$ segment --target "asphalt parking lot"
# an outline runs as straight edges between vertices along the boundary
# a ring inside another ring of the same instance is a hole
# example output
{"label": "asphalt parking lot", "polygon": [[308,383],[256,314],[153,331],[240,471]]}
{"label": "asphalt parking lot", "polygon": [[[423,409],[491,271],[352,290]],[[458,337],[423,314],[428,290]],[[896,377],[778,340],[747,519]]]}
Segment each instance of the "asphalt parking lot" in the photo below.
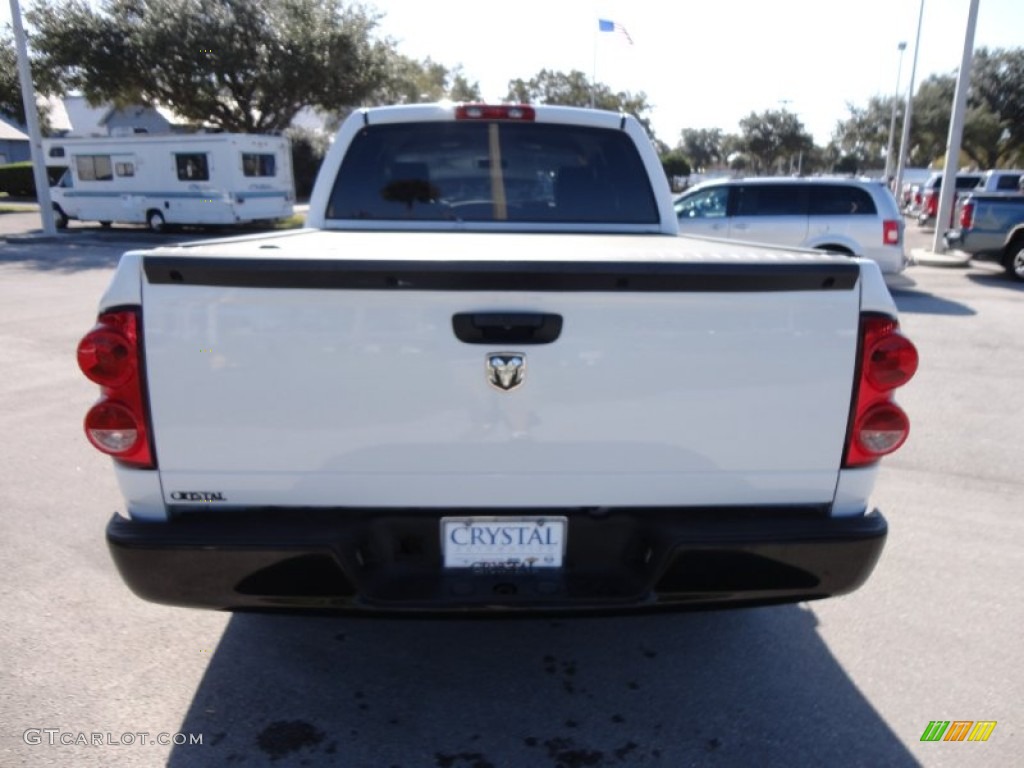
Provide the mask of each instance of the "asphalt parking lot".
{"label": "asphalt parking lot", "polygon": [[[1020,764],[1024,695],[1024,519],[1019,458],[1024,447],[1024,341],[1020,332],[1024,284],[1007,281],[993,264],[951,269],[916,265],[891,283],[904,329],[921,350],[920,373],[898,398],[913,420],[910,442],[885,463],[874,497],[892,526],[885,553],[871,580],[853,595],[817,603],[721,612],[576,620],[405,621],[217,614],[144,604],[125,589],[106,552],[102,529],[121,502],[107,461],[81,435],[81,418],[97,393],[75,367],[74,346],[94,320],[95,306],[121,251],[162,239],[133,228],[84,228],[48,241],[0,240],[0,331],[7,375],[0,380],[0,562],[5,563],[0,630],[0,766],[319,766],[475,768],[514,766],[1007,766]],[[922,732],[935,720],[997,721],[985,743],[922,743]],[[926,247],[929,238],[911,224],[909,247]],[[26,225],[9,218],[32,214],[0,214],[0,229]]]}

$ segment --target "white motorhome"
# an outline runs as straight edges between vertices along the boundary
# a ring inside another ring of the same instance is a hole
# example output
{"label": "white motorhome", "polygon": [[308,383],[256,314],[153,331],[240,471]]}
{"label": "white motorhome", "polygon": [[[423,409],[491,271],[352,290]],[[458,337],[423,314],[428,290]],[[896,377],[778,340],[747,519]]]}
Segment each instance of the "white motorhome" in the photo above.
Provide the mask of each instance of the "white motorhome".
{"label": "white motorhome", "polygon": [[113,222],[144,223],[156,232],[168,225],[215,225],[287,218],[293,214],[294,188],[289,143],[284,137],[225,133],[219,134],[134,135],[129,137],[48,139],[43,143],[48,164],[67,165],[67,171],[51,192],[58,227],[65,227],[70,219],[98,221],[106,226]]}

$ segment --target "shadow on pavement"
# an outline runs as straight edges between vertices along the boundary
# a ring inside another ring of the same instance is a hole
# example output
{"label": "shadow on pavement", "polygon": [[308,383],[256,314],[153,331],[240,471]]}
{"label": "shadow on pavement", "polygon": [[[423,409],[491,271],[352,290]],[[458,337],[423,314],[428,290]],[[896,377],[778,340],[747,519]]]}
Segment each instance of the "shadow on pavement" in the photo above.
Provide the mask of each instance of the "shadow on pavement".
{"label": "shadow on pavement", "polygon": [[46,241],[34,240],[21,241],[17,240],[8,240],[0,249],[0,264],[15,264],[31,269],[43,271],[58,271],[67,273],[79,271],[115,267],[122,253],[130,247],[118,247],[109,243],[81,243],[57,238]]}
{"label": "shadow on pavement", "polygon": [[510,766],[757,765],[917,765],[912,756],[860,692],[817,634],[815,614],[801,606],[736,611],[599,619],[484,621],[382,620],[235,615],[229,623],[179,731],[204,734],[203,746],[176,746],[168,763],[173,767],[248,765],[485,768]]}
{"label": "shadow on pavement", "polygon": [[281,232],[282,228],[272,228],[256,223],[227,226],[184,226],[171,228],[161,233],[155,233],[142,226],[122,225],[103,227],[97,224],[74,224],[67,229],[60,231],[55,236],[46,236],[38,229],[0,233],[0,264],[15,263],[32,269],[70,272],[115,266],[121,254],[130,250],[149,249],[193,242]]}
{"label": "shadow on pavement", "polygon": [[127,251],[173,245],[212,237],[209,232],[179,232],[164,234],[154,234],[141,229],[106,228],[72,228],[49,238],[39,233],[10,236],[0,242],[0,264],[14,264],[42,271],[59,271],[67,273],[79,271],[114,267],[123,253]]}
{"label": "shadow on pavement", "polygon": [[983,286],[1008,290],[1020,293],[1024,292],[1024,281],[1011,278],[1005,272],[993,273],[984,273],[979,272],[968,274],[968,279],[977,284]]}
{"label": "shadow on pavement", "polygon": [[910,289],[890,286],[890,292],[900,312],[905,313],[953,316],[973,316],[977,314],[976,310],[965,304],[928,293]]}

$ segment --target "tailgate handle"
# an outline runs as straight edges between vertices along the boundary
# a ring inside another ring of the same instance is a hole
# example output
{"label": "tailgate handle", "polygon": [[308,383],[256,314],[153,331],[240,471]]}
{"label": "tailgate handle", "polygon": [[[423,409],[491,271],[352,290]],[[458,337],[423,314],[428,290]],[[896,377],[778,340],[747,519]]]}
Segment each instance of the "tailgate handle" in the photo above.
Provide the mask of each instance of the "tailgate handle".
{"label": "tailgate handle", "polygon": [[458,313],[452,316],[452,324],[455,335],[462,342],[472,344],[509,344],[522,345],[551,343],[559,337],[564,319],[558,314],[534,313]]}

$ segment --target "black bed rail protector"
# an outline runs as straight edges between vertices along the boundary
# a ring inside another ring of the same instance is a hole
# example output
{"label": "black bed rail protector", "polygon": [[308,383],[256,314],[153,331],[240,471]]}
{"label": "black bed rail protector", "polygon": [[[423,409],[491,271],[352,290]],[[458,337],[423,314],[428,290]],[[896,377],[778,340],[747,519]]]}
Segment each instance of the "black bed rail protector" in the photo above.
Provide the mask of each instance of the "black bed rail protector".
{"label": "black bed rail protector", "polygon": [[148,283],[250,288],[379,290],[608,292],[738,292],[845,291],[854,289],[860,275],[857,263],[742,263],[660,262],[485,261],[343,260],[279,258],[205,258],[154,255],[144,257],[144,269]]}

